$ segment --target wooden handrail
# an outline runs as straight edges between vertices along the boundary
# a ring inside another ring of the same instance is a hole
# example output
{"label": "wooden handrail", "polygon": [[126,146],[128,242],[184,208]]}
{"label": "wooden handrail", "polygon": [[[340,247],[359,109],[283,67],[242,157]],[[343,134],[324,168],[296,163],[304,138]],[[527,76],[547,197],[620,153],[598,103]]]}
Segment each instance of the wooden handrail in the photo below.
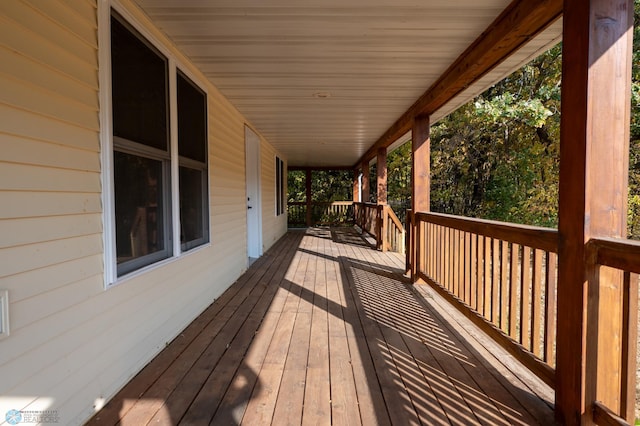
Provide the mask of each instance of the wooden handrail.
{"label": "wooden handrail", "polygon": [[[353,202],[351,201],[343,201],[323,202],[315,201],[311,203],[312,205],[333,206],[349,206],[353,204]],[[291,205],[301,206],[305,206],[308,204],[305,202],[289,202],[286,204]]]}
{"label": "wooden handrail", "polygon": [[[366,232],[376,239],[376,247],[383,251],[390,249],[402,253],[404,246],[405,231],[404,227],[391,207],[386,204],[382,204],[355,202],[354,209],[355,223],[365,232]],[[366,219],[371,219],[375,216],[375,221]]]}
{"label": "wooden handrail", "polygon": [[387,206],[388,210],[388,213],[390,218],[398,229],[404,229],[404,227],[402,223],[391,207],[392,206]]}
{"label": "wooden handrail", "polygon": [[469,232],[488,237],[500,239],[534,248],[557,253],[558,238],[558,234],[556,229],[531,226],[481,219],[462,217],[439,213],[425,212],[417,212],[415,215],[417,220],[428,222],[443,226],[457,229],[465,232]]}
{"label": "wooden handrail", "polygon": [[403,253],[405,248],[405,243],[406,233],[404,227],[390,205],[384,205],[381,212],[382,216],[382,232],[381,232],[383,239],[382,250],[391,250],[396,252]]}
{"label": "wooden handrail", "polygon": [[640,241],[636,241],[618,238],[596,238],[589,241],[587,247],[597,264],[611,267],[630,272],[640,274]]}

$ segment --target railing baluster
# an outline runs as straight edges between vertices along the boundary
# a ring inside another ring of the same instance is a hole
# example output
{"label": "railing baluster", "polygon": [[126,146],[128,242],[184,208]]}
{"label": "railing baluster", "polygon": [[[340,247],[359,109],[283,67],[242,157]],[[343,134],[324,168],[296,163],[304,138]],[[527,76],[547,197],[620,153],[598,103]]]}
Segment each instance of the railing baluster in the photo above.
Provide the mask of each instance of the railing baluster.
{"label": "railing baluster", "polygon": [[519,244],[514,243],[511,245],[510,262],[510,296],[509,319],[509,335],[514,339],[521,342],[520,334],[520,330],[518,326],[519,312],[519,303],[521,290],[520,289],[519,268],[520,246]]}
{"label": "railing baluster", "polygon": [[425,275],[432,277],[433,276],[432,267],[434,260],[437,255],[433,252],[433,241],[432,230],[433,224],[426,222],[417,222],[421,224],[423,223],[426,228],[426,236],[427,240],[425,242],[426,249],[429,254],[426,259],[424,266],[424,271]]}
{"label": "railing baluster", "polygon": [[625,271],[623,285],[623,313],[622,334],[621,399],[620,397],[621,405],[620,410],[621,416],[626,418],[629,423],[633,424],[635,417],[636,381],[637,341],[638,301],[638,275],[627,272]]}
{"label": "railing baluster", "polygon": [[477,311],[478,310],[477,297],[477,258],[478,260],[477,251],[477,235],[471,232],[470,237],[471,241],[470,248],[470,300],[470,306]]}
{"label": "railing baluster", "polygon": [[557,276],[557,254],[548,252],[547,255],[545,285],[545,329],[544,344],[545,348],[544,355],[544,361],[553,366],[555,365],[555,355],[557,300],[556,290]]}
{"label": "railing baluster", "polygon": [[459,274],[460,299],[466,301],[466,297],[465,274],[465,254],[464,249],[466,240],[464,231],[458,231],[458,239],[459,237],[458,246],[458,258],[460,259],[459,266]]}
{"label": "railing baluster", "polygon": [[445,263],[447,259],[447,247],[446,228],[443,226],[438,226],[438,241],[440,241],[440,260],[438,263],[438,281],[444,284],[446,289],[445,272],[446,268]]}
{"label": "railing baluster", "polygon": [[439,237],[440,235],[440,226],[433,224],[431,224],[432,229],[433,233],[433,247],[435,256],[433,258],[433,263],[431,266],[431,273],[433,277],[435,277],[436,281],[440,280],[438,273],[440,262],[440,258],[442,251],[441,241]]}
{"label": "railing baluster", "polygon": [[451,256],[452,251],[452,247],[451,228],[447,227],[443,229],[445,229],[445,236],[447,243],[447,248],[445,256],[446,257],[445,262],[445,275],[447,283],[448,290],[453,294],[453,280],[451,275],[452,255]]}
{"label": "railing baluster", "polygon": [[453,247],[454,249],[453,228],[446,228],[447,230],[448,247],[447,254],[447,280],[449,283],[449,289],[451,293],[455,293],[453,270],[454,258],[453,254],[454,252]]}
{"label": "railing baluster", "polygon": [[459,262],[460,264],[459,251],[460,253],[459,246],[460,242],[459,239],[459,235],[460,231],[452,228],[453,242],[452,262],[453,264],[453,277],[454,294],[458,297],[460,297],[460,287]]}
{"label": "railing baluster", "polygon": [[521,336],[520,343],[531,351],[530,338],[531,312],[531,248],[528,246],[523,246],[522,257],[520,262],[521,272],[521,289],[520,324]]}
{"label": "railing baluster", "polygon": [[533,271],[532,292],[532,310],[531,314],[532,318],[531,341],[532,352],[538,357],[542,357],[541,340],[541,334],[542,296],[542,259],[543,251],[536,249],[534,252]]}
{"label": "railing baluster", "polygon": [[500,240],[494,238],[493,242],[492,255],[492,270],[493,274],[492,283],[492,322],[499,327],[500,323],[499,321],[500,299]]}
{"label": "railing baluster", "polygon": [[438,282],[442,282],[442,274],[444,258],[445,258],[444,253],[444,249],[443,226],[437,226],[436,236],[436,240],[439,244],[438,249],[438,256],[439,260],[436,269],[436,278]]}
{"label": "railing baluster", "polygon": [[501,270],[500,287],[501,291],[500,300],[500,328],[506,333],[508,333],[508,288],[508,257],[509,243],[506,241],[502,241],[501,246]]}
{"label": "railing baluster", "polygon": [[484,254],[484,307],[483,312],[485,316],[489,321],[493,321],[492,312],[492,289],[493,285],[492,280],[492,267],[493,269],[492,261],[493,257],[492,248],[492,238],[484,237],[485,243]]}
{"label": "railing baluster", "polygon": [[485,262],[485,241],[484,243],[485,237],[481,235],[478,235],[478,241],[477,248],[478,252],[477,257],[478,261],[477,268],[477,311],[483,315],[484,315],[484,284],[485,286],[484,280],[485,272],[484,274]]}

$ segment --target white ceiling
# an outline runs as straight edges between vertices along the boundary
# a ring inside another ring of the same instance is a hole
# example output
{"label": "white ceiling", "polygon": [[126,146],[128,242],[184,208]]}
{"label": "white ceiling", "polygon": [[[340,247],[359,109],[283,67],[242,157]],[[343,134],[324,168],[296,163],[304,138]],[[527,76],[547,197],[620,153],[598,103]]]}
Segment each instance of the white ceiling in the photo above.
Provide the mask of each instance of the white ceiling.
{"label": "white ceiling", "polygon": [[[135,0],[156,24],[199,68],[204,74],[288,160],[290,166],[352,166],[364,153],[489,25],[508,4],[507,0],[165,0]],[[557,22],[508,61],[497,68],[435,114],[433,119],[439,119],[508,74],[532,57],[559,41],[562,26]]]}

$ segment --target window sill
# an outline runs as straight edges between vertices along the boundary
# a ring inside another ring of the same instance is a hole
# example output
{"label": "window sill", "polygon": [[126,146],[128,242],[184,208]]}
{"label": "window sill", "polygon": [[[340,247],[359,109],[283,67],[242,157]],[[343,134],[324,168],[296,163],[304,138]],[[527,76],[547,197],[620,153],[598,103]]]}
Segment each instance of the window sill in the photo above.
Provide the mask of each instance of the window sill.
{"label": "window sill", "polygon": [[130,281],[150,272],[164,267],[199,252],[209,248],[213,245],[209,242],[191,249],[176,256],[175,255],[166,259],[164,259],[131,272],[117,278],[115,282],[107,284],[105,291]]}

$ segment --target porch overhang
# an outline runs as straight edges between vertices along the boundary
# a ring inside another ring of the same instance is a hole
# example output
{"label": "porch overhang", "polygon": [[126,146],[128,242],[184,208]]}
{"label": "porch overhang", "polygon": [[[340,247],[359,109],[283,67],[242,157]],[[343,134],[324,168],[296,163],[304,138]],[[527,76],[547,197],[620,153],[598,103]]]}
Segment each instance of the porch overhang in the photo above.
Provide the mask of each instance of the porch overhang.
{"label": "porch overhang", "polygon": [[349,167],[374,158],[378,149],[406,140],[415,112],[428,113],[434,123],[560,40],[562,0],[516,0],[426,1],[419,4],[407,0],[364,2],[357,0],[321,2],[302,6],[294,0],[283,0],[266,4],[257,0],[210,2],[199,0],[134,0],[240,111],[271,144],[287,158],[289,166],[312,167]]}

